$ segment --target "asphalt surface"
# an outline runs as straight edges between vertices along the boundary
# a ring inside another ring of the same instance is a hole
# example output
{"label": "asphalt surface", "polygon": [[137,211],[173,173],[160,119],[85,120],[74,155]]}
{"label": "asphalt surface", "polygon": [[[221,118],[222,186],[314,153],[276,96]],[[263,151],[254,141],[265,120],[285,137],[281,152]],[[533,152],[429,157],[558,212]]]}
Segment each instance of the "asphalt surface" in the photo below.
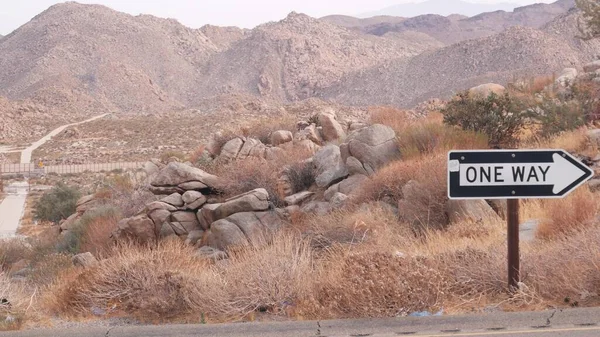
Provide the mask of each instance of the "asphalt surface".
{"label": "asphalt surface", "polygon": [[551,310],[542,312],[496,313],[481,315],[425,317],[412,317],[388,319],[373,319],[256,323],[244,323],[193,325],[131,326],[120,326],[100,328],[53,330],[35,330],[5,333],[0,335],[8,337],[26,336],[35,337],[73,337],[77,336],[94,337],[139,337],[179,336],[188,337],[194,336],[269,337],[322,336],[337,337],[359,337],[424,336],[435,337],[460,336],[537,337],[564,336],[585,337],[600,336],[600,308],[587,308],[585,309]]}

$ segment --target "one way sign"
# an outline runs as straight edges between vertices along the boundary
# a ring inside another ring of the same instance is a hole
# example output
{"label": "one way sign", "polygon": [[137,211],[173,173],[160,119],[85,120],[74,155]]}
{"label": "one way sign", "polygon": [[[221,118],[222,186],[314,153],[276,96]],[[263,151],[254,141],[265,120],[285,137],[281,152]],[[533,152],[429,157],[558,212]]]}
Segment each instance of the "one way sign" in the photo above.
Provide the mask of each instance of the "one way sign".
{"label": "one way sign", "polygon": [[593,176],[593,171],[564,150],[487,150],[483,151],[449,151],[448,172],[448,190],[450,199],[470,199],[543,198],[561,198],[588,180]]}

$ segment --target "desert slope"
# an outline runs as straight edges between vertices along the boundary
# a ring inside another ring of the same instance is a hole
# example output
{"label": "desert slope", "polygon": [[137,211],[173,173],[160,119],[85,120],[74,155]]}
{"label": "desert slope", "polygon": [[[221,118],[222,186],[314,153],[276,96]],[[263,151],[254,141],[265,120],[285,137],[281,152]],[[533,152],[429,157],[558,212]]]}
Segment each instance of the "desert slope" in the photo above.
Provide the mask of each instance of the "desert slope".
{"label": "desert slope", "polygon": [[458,90],[482,83],[493,82],[505,83],[519,77],[545,74],[581,64],[580,53],[575,51],[563,40],[541,31],[525,27],[513,27],[500,34],[480,39],[463,42],[415,57],[407,61],[391,62],[386,65],[355,73],[339,81],[336,85],[321,92],[322,97],[343,103],[356,105],[389,104],[408,107],[433,97],[446,97]]}

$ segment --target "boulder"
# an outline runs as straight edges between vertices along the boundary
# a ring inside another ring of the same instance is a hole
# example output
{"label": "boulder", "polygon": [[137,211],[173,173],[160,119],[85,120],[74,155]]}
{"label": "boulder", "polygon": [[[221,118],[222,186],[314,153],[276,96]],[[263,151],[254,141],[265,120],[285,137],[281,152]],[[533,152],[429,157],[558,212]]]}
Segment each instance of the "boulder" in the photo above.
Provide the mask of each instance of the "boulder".
{"label": "boulder", "polygon": [[169,195],[175,193],[183,193],[186,191],[176,186],[150,186],[149,189],[150,192],[156,195]]}
{"label": "boulder", "polygon": [[305,191],[303,192],[297,193],[289,196],[284,199],[285,203],[288,205],[298,205],[313,195],[314,195],[314,192]]}
{"label": "boulder", "polygon": [[171,213],[170,211],[162,209],[157,209],[150,212],[148,212],[148,217],[152,220],[155,225],[155,228],[156,232],[160,231],[162,224],[170,219]]}
{"label": "boulder", "polygon": [[[346,142],[340,146],[343,162],[346,163],[349,157],[354,157],[362,164],[362,168],[370,175],[383,166],[392,161],[400,157],[400,152],[396,140],[396,136],[394,130],[387,126],[379,124],[375,124],[368,127],[352,132],[347,138]],[[363,171],[358,167],[354,167],[353,170]],[[351,162],[355,161],[351,159]]]}
{"label": "boulder", "polygon": [[322,134],[323,140],[327,142],[345,138],[346,134],[343,128],[337,120],[335,115],[332,110],[331,112],[323,112],[318,115],[318,119],[319,123],[322,128]]}
{"label": "boulder", "polygon": [[180,207],[184,205],[184,202],[182,198],[182,195],[178,193],[174,193],[170,195],[159,200],[162,202],[171,205],[175,207]]}
{"label": "boulder", "polygon": [[116,230],[112,233],[112,237],[118,240],[127,239],[131,239],[141,243],[145,243],[154,242],[156,239],[155,224],[147,215],[138,215],[133,217],[124,219],[118,222]]}
{"label": "boulder", "polygon": [[187,182],[198,182],[203,184],[205,188],[212,188],[219,185],[219,178],[215,176],[205,172],[202,170],[185,164],[173,162],[169,164],[163,169],[159,173],[152,181],[151,185],[155,187],[174,187]]}
{"label": "boulder", "polygon": [[489,96],[489,95],[493,93],[497,95],[503,95],[505,92],[505,87],[501,85],[493,83],[486,83],[488,84],[483,84],[469,89],[469,94],[472,96],[480,97],[485,98]]}
{"label": "boulder", "polygon": [[210,228],[211,224],[217,220],[216,218],[215,211],[222,204],[205,204],[196,214],[202,229],[207,230]]}
{"label": "boulder", "polygon": [[330,203],[332,208],[341,208],[345,204],[348,199],[348,196],[342,193],[338,193],[340,192],[336,193],[331,197]]}
{"label": "boulder", "polygon": [[160,228],[159,237],[162,239],[173,236],[177,236],[177,234],[171,224],[172,223],[166,222],[164,222],[161,226]]}
{"label": "boulder", "polygon": [[564,87],[567,87],[573,84],[578,74],[577,69],[573,68],[566,68],[564,69],[563,69],[559,76],[556,78],[555,83]]}
{"label": "boulder", "polygon": [[230,161],[236,159],[244,143],[242,139],[238,137],[230,140],[223,145],[220,152],[219,158],[225,162]]}
{"label": "boulder", "polygon": [[325,200],[330,201],[333,196],[337,193],[341,193],[347,195],[349,195],[361,185],[364,181],[370,179],[365,175],[357,174],[352,176],[338,183],[333,185],[326,190],[324,194]]}
{"label": "boulder", "polygon": [[192,182],[187,182],[179,184],[177,187],[182,190],[185,191],[199,191],[207,188],[208,187],[204,184],[198,181],[190,181]]}
{"label": "boulder", "polygon": [[80,214],[84,214],[88,210],[97,206],[98,202],[94,195],[89,195],[81,197],[77,202],[76,205],[76,212]]}
{"label": "boulder", "polygon": [[600,147],[600,129],[594,129],[587,131],[587,136],[591,143],[595,145],[596,147]]}
{"label": "boulder", "polygon": [[197,242],[201,240],[204,234],[204,231],[202,230],[194,230],[188,233],[185,243],[187,245],[195,246]]}
{"label": "boulder", "polygon": [[328,202],[311,201],[302,207],[301,210],[304,213],[312,213],[321,216],[325,215],[331,212],[332,211],[332,207],[330,203]]}
{"label": "boulder", "polygon": [[237,156],[237,159],[244,159],[249,157],[264,158],[265,156],[266,146],[259,140],[252,138],[247,138],[244,142]]}
{"label": "boulder", "polygon": [[180,223],[187,234],[192,231],[200,229],[200,225],[196,215],[194,212],[178,211],[180,212],[175,212],[171,214],[171,221]]}
{"label": "boulder", "polygon": [[160,201],[156,201],[146,205],[147,212],[149,213],[159,209],[166,210],[171,212],[177,210],[177,207],[174,206],[170,204]]}
{"label": "boulder", "polygon": [[494,211],[489,204],[484,201],[486,200],[449,200],[446,206],[446,210],[448,217],[450,223],[471,222],[479,222],[488,219],[493,219],[500,220],[499,216]]}
{"label": "boulder", "polygon": [[488,203],[496,213],[501,218],[506,221],[507,215],[507,201],[504,199],[493,199],[487,201]]}
{"label": "boulder", "polygon": [[75,213],[70,216],[64,221],[60,224],[60,230],[63,231],[67,231],[73,229],[74,226],[77,221],[78,220],[82,217],[81,216],[79,213]]}
{"label": "boulder", "polygon": [[320,145],[323,143],[323,139],[315,124],[312,124],[298,132],[294,135],[294,139],[298,141],[307,140],[309,140],[314,143],[318,145]]}
{"label": "boulder", "polygon": [[340,147],[333,145],[328,145],[318,150],[313,159],[313,163],[315,168],[316,176],[315,180],[318,187],[327,187],[336,182],[342,179],[348,175],[348,171],[341,156]]}
{"label": "boulder", "polygon": [[236,246],[250,244],[257,245],[261,245],[265,243],[267,238],[274,232],[284,225],[283,213],[279,211],[269,211],[265,212],[244,212],[232,214],[226,218],[215,221],[211,226],[210,233],[207,237],[209,246],[222,250],[226,250],[229,246]]}
{"label": "boulder", "polygon": [[249,244],[248,240],[240,228],[235,224],[231,222],[227,219],[221,219],[211,224],[210,234],[208,237],[208,245],[212,247],[216,248],[220,250],[226,250],[230,246],[240,246]]}
{"label": "boulder", "polygon": [[260,188],[234,197],[227,200],[214,210],[214,219],[217,220],[225,218],[233,214],[242,212],[263,211],[269,209],[269,196],[267,190]]}
{"label": "boulder", "polygon": [[222,260],[227,258],[227,254],[224,252],[215,248],[208,246],[204,246],[200,248],[199,248],[196,254],[197,257],[204,258],[216,261]]}
{"label": "boulder", "polygon": [[319,145],[308,139],[304,139],[306,140],[300,140],[296,142],[295,143],[296,147],[301,150],[305,151],[309,153],[314,153],[320,149]]}
{"label": "boulder", "polygon": [[585,65],[584,66],[583,68],[584,72],[588,73],[592,73],[598,71],[596,70],[600,70],[600,60],[595,60],[597,61],[594,61]]}
{"label": "boulder", "polygon": [[593,193],[600,191],[600,179],[591,179],[587,184],[591,192],[595,192]]}
{"label": "boulder", "polygon": [[204,197],[205,198],[203,194],[199,192],[195,191],[186,191],[182,196],[182,201],[186,204],[190,204],[198,200],[199,199]]}
{"label": "boulder", "polygon": [[143,166],[143,169],[148,176],[151,176],[158,173],[160,171],[160,167],[155,163],[151,161],[147,161]]}
{"label": "boulder", "polygon": [[350,175],[365,175],[365,176],[369,174],[362,164],[357,158],[350,156],[346,159],[346,166]]}
{"label": "boulder", "polygon": [[74,266],[84,267],[85,268],[92,267],[98,263],[98,261],[94,256],[92,253],[88,252],[84,253],[81,253],[76,255],[72,257],[72,261]]}
{"label": "boulder", "polygon": [[292,132],[285,130],[280,130],[273,132],[270,137],[270,139],[271,145],[276,146],[293,141],[293,136]]}

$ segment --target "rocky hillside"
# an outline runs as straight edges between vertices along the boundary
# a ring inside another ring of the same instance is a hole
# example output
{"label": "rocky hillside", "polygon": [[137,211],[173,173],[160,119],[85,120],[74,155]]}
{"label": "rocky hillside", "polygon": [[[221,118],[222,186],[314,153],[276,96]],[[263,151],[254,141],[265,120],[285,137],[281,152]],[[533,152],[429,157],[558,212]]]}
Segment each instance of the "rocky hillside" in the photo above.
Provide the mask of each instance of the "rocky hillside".
{"label": "rocky hillside", "polygon": [[425,33],[447,44],[451,44],[469,39],[479,38],[489,36],[500,32],[507,28],[515,26],[524,26],[536,28],[540,28],[560,15],[565,13],[574,6],[574,0],[561,0],[551,4],[537,4],[516,8],[513,12],[497,11],[485,13],[471,17],[456,15],[445,16],[429,14],[406,19],[402,19],[391,17],[383,17],[364,19],[359,19],[341,18],[336,16],[323,18],[323,20],[358,30],[368,34],[381,35],[391,32],[415,31]]}
{"label": "rocky hillside", "polygon": [[367,105],[374,104],[392,104],[402,106],[411,106],[427,99],[435,97],[445,97],[457,90],[488,82],[506,83],[518,77],[540,75],[562,70],[563,68],[581,65],[581,52],[570,47],[565,40],[536,29],[524,27],[513,27],[500,34],[476,40],[470,40],[417,56],[408,61],[393,62],[364,71],[359,71],[343,79],[336,85],[322,92],[324,97],[349,104]]}
{"label": "rocky hillside", "polygon": [[313,96],[317,90],[328,86],[350,71],[367,68],[391,59],[407,59],[440,44],[430,39],[430,43],[402,37],[393,40],[351,32],[347,29],[314,19],[303,14],[291,13],[287,18],[279,22],[265,24],[251,31],[246,38],[232,45],[230,49],[215,55],[210,59],[204,72],[207,79],[199,89],[206,96],[236,92],[243,92],[293,101]]}
{"label": "rocky hillside", "polygon": [[[256,99],[258,103],[237,110],[260,111],[267,102],[290,103],[313,97],[332,99],[344,104],[395,104],[399,106],[411,106],[429,97],[448,94],[459,89],[490,81],[504,83],[517,75],[544,74],[585,63],[597,55],[600,47],[596,42],[583,42],[575,38],[577,11],[567,11],[574,0],[561,0],[554,4],[525,6],[511,13],[501,12],[486,13],[474,17],[426,15],[408,19],[388,17],[361,19],[338,16],[316,19],[294,12],[281,21],[264,24],[250,30],[228,27],[205,26],[199,29],[190,29],[171,19],[162,19],[147,15],[131,16],[102,6],[65,3],[53,6],[0,41],[0,96],[8,98],[6,106],[32,104],[50,115],[59,114],[61,119],[71,121],[102,112],[128,113],[138,115],[171,113],[177,111],[230,109],[221,105],[241,96]],[[17,124],[31,122],[9,108],[12,117],[2,119],[4,130],[24,130]]]}
{"label": "rocky hillside", "polygon": [[210,55],[219,51],[219,47],[200,31],[187,28],[172,20],[166,20],[148,16],[135,17],[114,11],[102,6],[67,3],[53,6],[2,40],[0,46],[0,94],[12,99],[31,98],[44,105],[60,106],[68,110],[83,108],[87,110],[132,111],[140,112],[172,109],[183,105],[193,94],[197,78],[197,68],[206,62]]}

